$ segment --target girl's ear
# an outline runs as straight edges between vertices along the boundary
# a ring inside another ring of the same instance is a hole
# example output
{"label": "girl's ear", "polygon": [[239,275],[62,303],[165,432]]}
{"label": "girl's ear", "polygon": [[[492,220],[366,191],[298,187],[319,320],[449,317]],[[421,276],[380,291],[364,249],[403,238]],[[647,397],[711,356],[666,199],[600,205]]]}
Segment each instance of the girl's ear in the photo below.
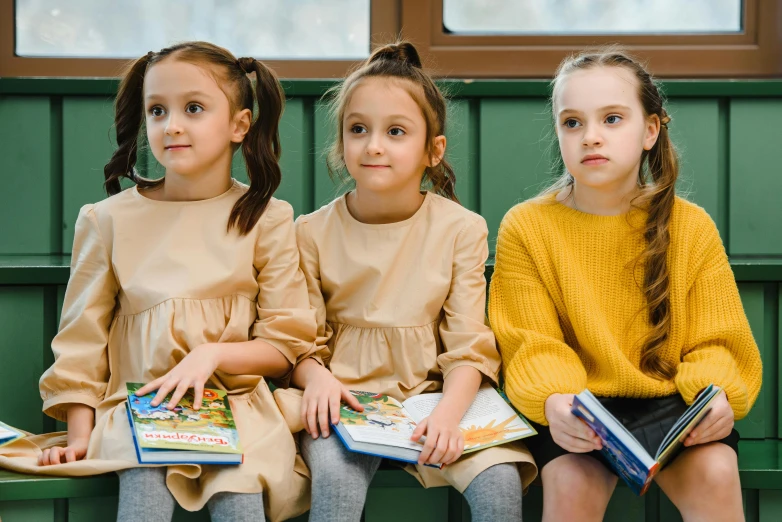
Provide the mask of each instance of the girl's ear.
{"label": "girl's ear", "polygon": [[241,143],[247,134],[252,124],[252,112],[248,109],[244,109],[237,112],[233,118],[233,125],[231,141],[235,143]]}
{"label": "girl's ear", "polygon": [[431,167],[436,167],[443,159],[446,147],[446,137],[443,135],[439,135],[434,138],[430,156],[426,165],[426,166]]}
{"label": "girl's ear", "polygon": [[652,149],[656,143],[659,136],[661,125],[661,121],[658,115],[654,114],[646,119],[646,124],[643,145],[644,150],[648,151]]}

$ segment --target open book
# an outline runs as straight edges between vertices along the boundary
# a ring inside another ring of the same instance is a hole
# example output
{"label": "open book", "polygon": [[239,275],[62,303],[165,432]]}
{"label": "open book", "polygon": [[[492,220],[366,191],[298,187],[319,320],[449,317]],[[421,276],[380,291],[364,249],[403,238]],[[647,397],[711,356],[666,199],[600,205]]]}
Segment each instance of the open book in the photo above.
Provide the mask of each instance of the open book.
{"label": "open book", "polygon": [[[410,440],[417,423],[429,415],[442,398],[443,393],[427,393],[409,398],[401,403],[389,396],[360,391],[350,391],[364,407],[364,412],[358,412],[342,404],[340,422],[334,427],[338,436],[349,450],[406,462],[416,463],[423,448],[423,443]],[[536,431],[509,405],[491,385],[485,383],[479,390],[472,404],[463,417],[459,425],[464,437],[465,445],[464,454],[534,435]],[[443,465],[434,465],[440,469]]]}
{"label": "open book", "polygon": [[642,495],[646,492],[654,477],[678,452],[683,446],[684,440],[709,411],[712,403],[722,389],[718,386],[710,385],[702,391],[669,431],[658,448],[653,458],[638,441],[598,400],[592,393],[586,390],[575,396],[572,408],[573,414],[582,419],[604,441],[601,452],[616,472],[636,494]]}
{"label": "open book", "polygon": [[19,439],[25,437],[25,433],[22,432],[0,421],[0,446],[6,445]]}
{"label": "open book", "polygon": [[243,459],[242,450],[228,399],[225,391],[205,388],[200,410],[193,410],[193,393],[190,389],[174,409],[168,410],[166,406],[171,394],[156,407],[150,405],[157,392],[138,397],[134,393],[142,387],[142,383],[126,383],[128,396],[127,411],[139,464],[241,464]]}

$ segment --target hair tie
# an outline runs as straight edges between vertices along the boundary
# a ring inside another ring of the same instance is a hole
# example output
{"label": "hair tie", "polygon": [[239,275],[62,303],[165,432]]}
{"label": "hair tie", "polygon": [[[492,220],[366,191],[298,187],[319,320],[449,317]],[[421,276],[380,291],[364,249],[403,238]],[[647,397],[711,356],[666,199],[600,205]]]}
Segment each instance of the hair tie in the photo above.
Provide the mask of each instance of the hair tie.
{"label": "hair tie", "polygon": [[667,129],[668,129],[668,125],[671,121],[671,117],[666,114],[661,118],[661,125]]}
{"label": "hair tie", "polygon": [[241,70],[246,74],[250,74],[254,72],[255,60],[254,58],[245,57],[237,59],[237,63]]}
{"label": "hair tie", "polygon": [[147,61],[151,60],[155,55],[156,53],[152,51],[149,51],[146,56]]}

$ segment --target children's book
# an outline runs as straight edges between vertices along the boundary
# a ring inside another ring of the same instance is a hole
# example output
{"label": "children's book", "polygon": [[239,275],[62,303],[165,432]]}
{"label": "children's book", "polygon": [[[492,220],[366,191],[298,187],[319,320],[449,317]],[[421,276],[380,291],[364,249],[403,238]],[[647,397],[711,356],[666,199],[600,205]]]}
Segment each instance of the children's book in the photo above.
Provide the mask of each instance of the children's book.
{"label": "children's book", "polygon": [[150,405],[157,392],[138,397],[134,393],[142,387],[143,383],[127,383],[128,405],[127,411],[139,464],[241,464],[243,459],[242,449],[226,392],[214,389],[205,389],[200,410],[193,409],[194,394],[190,389],[172,411],[166,408],[171,393],[156,408]]}
{"label": "children's book", "polygon": [[[360,391],[350,391],[364,407],[364,412],[358,412],[343,404],[341,408],[340,422],[333,427],[348,450],[416,464],[424,444],[410,440],[417,423],[429,415],[442,398],[443,393],[425,393],[400,402],[386,395]],[[523,417],[518,414],[490,384],[484,384],[479,390],[472,404],[463,417],[459,425],[464,437],[465,445],[464,454],[531,436],[537,433]],[[432,467],[442,468],[441,464]]]}
{"label": "children's book", "polygon": [[572,408],[573,414],[582,419],[601,439],[603,443],[602,454],[617,473],[637,495],[644,495],[656,474],[682,449],[684,441],[690,433],[705,416],[711,408],[712,403],[722,389],[710,384],[685,411],[666,435],[653,457],[641,444],[598,400],[592,393],[586,390],[575,396]]}
{"label": "children's book", "polygon": [[26,436],[24,433],[0,421],[0,446],[6,445]]}

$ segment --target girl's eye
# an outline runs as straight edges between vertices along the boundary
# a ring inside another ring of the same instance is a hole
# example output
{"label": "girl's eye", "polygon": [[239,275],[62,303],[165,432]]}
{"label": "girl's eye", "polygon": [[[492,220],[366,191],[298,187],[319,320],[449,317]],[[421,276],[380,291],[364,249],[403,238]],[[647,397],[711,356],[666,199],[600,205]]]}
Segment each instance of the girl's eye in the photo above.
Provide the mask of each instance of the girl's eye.
{"label": "girl's eye", "polygon": [[367,131],[366,130],[363,126],[359,125],[355,125],[351,126],[350,131],[351,133],[356,134],[364,133]]}
{"label": "girl's eye", "polygon": [[392,136],[401,136],[405,135],[405,133],[403,129],[396,127],[389,129],[388,133]]}
{"label": "girl's eye", "polygon": [[605,121],[609,124],[614,124],[619,123],[622,119],[622,117],[617,115],[611,115],[607,117]]}
{"label": "girl's eye", "polygon": [[580,124],[577,120],[570,118],[563,122],[563,125],[568,128],[575,128],[579,126]]}
{"label": "girl's eye", "polygon": [[152,116],[157,117],[163,116],[162,115],[166,112],[163,108],[159,106],[155,106],[150,109],[149,112]]}
{"label": "girl's eye", "polygon": [[186,112],[192,114],[196,114],[203,111],[203,109],[200,105],[196,104],[189,104],[186,108]]}

